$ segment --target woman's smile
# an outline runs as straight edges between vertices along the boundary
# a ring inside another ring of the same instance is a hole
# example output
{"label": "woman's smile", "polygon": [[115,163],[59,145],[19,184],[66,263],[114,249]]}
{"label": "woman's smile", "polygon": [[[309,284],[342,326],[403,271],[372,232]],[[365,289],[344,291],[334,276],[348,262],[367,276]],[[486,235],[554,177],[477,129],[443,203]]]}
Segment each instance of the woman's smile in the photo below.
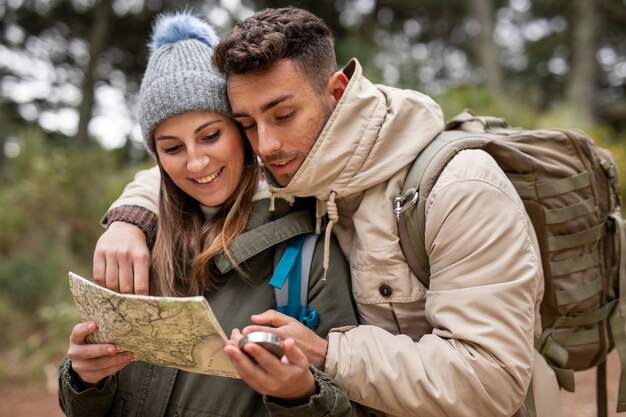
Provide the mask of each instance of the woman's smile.
{"label": "woman's smile", "polygon": [[194,181],[201,184],[206,184],[211,182],[217,178],[219,176],[223,169],[223,167],[222,167],[213,173],[205,177],[192,179]]}

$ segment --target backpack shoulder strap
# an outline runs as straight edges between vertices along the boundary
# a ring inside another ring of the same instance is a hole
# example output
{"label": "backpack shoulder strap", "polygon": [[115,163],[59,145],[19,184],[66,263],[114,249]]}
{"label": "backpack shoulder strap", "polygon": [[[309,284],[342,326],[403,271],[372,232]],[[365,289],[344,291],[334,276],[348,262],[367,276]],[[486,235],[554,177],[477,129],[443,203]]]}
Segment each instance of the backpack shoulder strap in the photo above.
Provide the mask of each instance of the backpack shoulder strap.
{"label": "backpack shoulder strap", "polygon": [[[398,225],[398,229],[401,246],[407,261],[411,269],[424,285],[428,287],[429,279],[429,263],[424,241],[424,230],[425,222],[423,218],[417,211],[418,200],[425,197],[420,195],[422,182],[427,169],[433,170],[431,163],[436,155],[440,153],[449,142],[448,137],[451,131],[444,131],[435,138],[418,156],[409,170],[405,179],[401,194],[394,199],[394,211]],[[453,132],[455,138],[457,132]]]}
{"label": "backpack shoulder strap", "polygon": [[[473,149],[482,148],[495,139],[494,133],[508,129],[505,120],[496,118],[477,118],[467,110],[448,122],[445,130],[433,139],[416,158],[408,172],[400,195],[394,199],[394,211],[398,224],[398,232],[403,253],[412,271],[424,285],[428,288],[430,275],[429,264],[424,242],[425,216],[425,202],[441,173],[449,161],[459,152],[465,149]],[[465,122],[479,122],[482,126],[478,131],[458,130]]]}
{"label": "backpack shoulder strap", "polygon": [[305,235],[302,249],[301,262],[301,285],[300,304],[304,309],[308,304],[308,289],[312,259],[318,236],[314,233],[309,233]]}
{"label": "backpack shoulder strap", "polygon": [[308,305],[308,290],[312,258],[318,236],[314,233],[308,233],[290,239],[277,246],[274,255],[274,273],[269,283],[274,287],[277,310],[297,319],[310,328],[315,328],[319,322],[319,313]]}

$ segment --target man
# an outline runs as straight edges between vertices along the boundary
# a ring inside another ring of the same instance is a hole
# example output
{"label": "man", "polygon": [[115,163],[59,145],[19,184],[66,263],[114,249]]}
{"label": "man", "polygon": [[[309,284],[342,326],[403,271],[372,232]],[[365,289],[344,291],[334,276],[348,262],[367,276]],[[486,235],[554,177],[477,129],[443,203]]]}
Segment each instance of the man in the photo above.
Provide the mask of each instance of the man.
{"label": "man", "polygon": [[[321,20],[302,9],[266,9],[239,23],[217,46],[213,61],[227,78],[228,94],[234,115],[267,170],[271,192],[317,198],[318,225],[328,213],[325,240],[334,231],[351,265],[354,295],[362,326],[332,331],[327,340],[321,340],[290,319],[271,311],[252,317],[256,325],[272,325],[276,334],[295,337],[313,365],[328,372],[347,390],[350,399],[391,416],[497,416],[524,415],[523,403],[532,376],[536,416],[560,416],[555,376],[533,348],[533,337],[540,331],[539,306],[544,288],[536,236],[515,190],[490,155],[478,150],[461,151],[445,168],[426,203],[426,242],[431,269],[430,286],[427,290],[411,272],[400,249],[392,199],[399,194],[410,163],[444,126],[440,108],[429,98],[417,92],[372,84],[364,77],[358,61],[353,60],[337,72],[331,32]],[[147,286],[147,251],[143,234],[127,221],[138,225],[155,210],[156,189],[153,174],[145,173],[129,186],[104,219],[111,225],[99,242],[94,258],[94,277],[102,284],[128,292],[142,292]],[[255,373],[254,366],[243,358],[237,364],[241,372]],[[244,333],[258,328],[250,325]]]}

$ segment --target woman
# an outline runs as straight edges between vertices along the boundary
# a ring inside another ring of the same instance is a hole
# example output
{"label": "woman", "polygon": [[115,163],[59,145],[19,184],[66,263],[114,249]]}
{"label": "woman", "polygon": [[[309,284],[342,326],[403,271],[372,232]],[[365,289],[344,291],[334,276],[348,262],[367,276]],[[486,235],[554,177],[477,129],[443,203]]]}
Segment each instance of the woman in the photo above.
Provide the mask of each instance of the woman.
{"label": "woman", "polygon": [[[274,291],[268,282],[273,270],[274,246],[292,236],[307,233],[313,229],[311,216],[285,200],[276,200],[274,212],[268,211],[269,199],[260,177],[256,159],[237,125],[228,115],[230,108],[227,100],[225,80],[210,67],[212,48],[218,38],[206,23],[188,14],[159,17],[155,26],[150,57],[140,91],[140,123],[147,147],[156,157],[161,174],[160,213],[152,256],[150,294],[180,296],[204,294],[225,331],[233,331],[233,339],[224,350],[232,357],[242,354],[234,343],[240,336],[237,329],[249,324],[250,316],[275,307]],[[272,383],[258,389],[264,396],[254,391],[241,380],[203,375],[132,361],[132,353],[116,353],[114,344],[85,344],[85,338],[96,330],[95,322],[86,322],[73,327],[67,356],[61,364],[59,395],[62,408],[69,416],[131,415],[256,416],[288,413],[292,415],[342,415],[351,413],[349,402],[334,382],[321,372],[309,366],[305,356],[290,338],[283,343],[285,354],[280,362],[255,345],[243,349],[257,361],[260,371],[267,372]],[[323,336],[333,327],[357,324],[352,305],[333,301],[350,299],[348,269],[342,259],[333,260],[326,280],[322,280],[322,249],[313,255],[308,295],[309,304],[320,313],[317,333]],[[340,259],[340,250],[336,245],[333,252]]]}

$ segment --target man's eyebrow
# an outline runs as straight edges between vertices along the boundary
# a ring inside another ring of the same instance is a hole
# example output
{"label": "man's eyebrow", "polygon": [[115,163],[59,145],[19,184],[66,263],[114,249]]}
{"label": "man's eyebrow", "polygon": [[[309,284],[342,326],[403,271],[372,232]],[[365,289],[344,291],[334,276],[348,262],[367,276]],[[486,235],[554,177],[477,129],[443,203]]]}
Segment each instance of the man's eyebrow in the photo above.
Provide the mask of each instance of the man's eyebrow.
{"label": "man's eyebrow", "polygon": [[[282,102],[288,99],[293,97],[293,94],[287,94],[280,96],[273,100],[267,103],[261,107],[261,112],[264,113],[268,111]],[[239,113],[234,113],[231,115],[235,118],[244,117],[249,117],[248,113],[243,112],[237,112]]]}

